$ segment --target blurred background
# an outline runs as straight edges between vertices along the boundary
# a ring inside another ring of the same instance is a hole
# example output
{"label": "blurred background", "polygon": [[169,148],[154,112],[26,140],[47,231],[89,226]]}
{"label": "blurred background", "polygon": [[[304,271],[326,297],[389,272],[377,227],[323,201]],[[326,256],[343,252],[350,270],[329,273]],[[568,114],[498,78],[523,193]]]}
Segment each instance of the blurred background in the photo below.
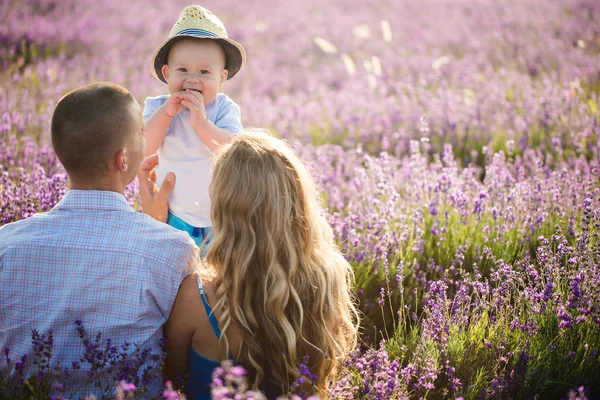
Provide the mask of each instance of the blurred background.
{"label": "blurred background", "polygon": [[[230,37],[244,44],[249,63],[223,90],[240,105],[244,126],[265,128],[291,143],[314,173],[340,247],[355,269],[357,296],[364,316],[361,348],[353,357],[334,396],[340,398],[462,397],[467,398],[559,398],[580,385],[591,398],[600,391],[600,243],[599,186],[600,3],[596,0],[357,0],[251,1],[213,0],[201,3],[224,22]],[[49,146],[49,120],[55,104],[67,91],[94,81],[112,81],[127,87],[138,99],[167,93],[166,85],[151,77],[149,66],[152,51],[166,37],[187,1],[1,0],[0,11],[0,225],[51,209],[68,189],[65,174]],[[137,184],[133,182],[126,195],[132,206],[137,207]]]}

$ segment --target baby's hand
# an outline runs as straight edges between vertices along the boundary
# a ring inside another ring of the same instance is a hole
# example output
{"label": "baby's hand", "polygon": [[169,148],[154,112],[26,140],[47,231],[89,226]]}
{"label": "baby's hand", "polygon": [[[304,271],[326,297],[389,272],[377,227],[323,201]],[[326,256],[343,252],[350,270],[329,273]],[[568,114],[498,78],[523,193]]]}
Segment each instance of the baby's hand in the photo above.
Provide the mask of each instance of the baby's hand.
{"label": "baby's hand", "polygon": [[191,126],[195,129],[202,127],[206,121],[206,113],[204,105],[204,100],[202,94],[196,91],[190,90],[186,90],[182,96],[181,104],[190,110],[190,122]]}
{"label": "baby's hand", "polygon": [[166,102],[165,102],[163,106],[166,113],[169,117],[173,117],[177,115],[185,109],[184,105],[182,104],[182,100],[184,97],[184,92],[178,92],[170,95]]}

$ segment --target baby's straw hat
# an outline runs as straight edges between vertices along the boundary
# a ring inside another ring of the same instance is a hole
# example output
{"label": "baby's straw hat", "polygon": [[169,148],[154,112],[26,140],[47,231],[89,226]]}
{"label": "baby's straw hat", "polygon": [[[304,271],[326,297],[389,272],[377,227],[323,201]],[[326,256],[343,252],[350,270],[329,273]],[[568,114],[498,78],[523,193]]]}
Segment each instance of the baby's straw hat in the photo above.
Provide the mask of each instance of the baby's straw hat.
{"label": "baby's straw hat", "polygon": [[246,53],[242,45],[231,39],[229,39],[223,23],[210,11],[198,5],[189,5],[181,13],[177,21],[171,30],[168,37],[155,51],[151,59],[151,72],[154,77],[166,83],[166,81],[161,71],[163,65],[167,63],[168,52],[174,43],[183,38],[193,38],[212,39],[219,43],[225,52],[226,58],[226,65],[225,67],[228,71],[228,79],[230,79],[245,65]]}

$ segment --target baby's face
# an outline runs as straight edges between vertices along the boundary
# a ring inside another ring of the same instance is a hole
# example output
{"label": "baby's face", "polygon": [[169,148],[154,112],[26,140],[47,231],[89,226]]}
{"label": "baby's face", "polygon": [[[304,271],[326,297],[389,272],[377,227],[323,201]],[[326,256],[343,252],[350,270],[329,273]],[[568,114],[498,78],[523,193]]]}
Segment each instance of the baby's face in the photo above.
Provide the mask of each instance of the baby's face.
{"label": "baby's face", "polygon": [[170,94],[188,89],[199,91],[203,95],[205,106],[213,102],[227,78],[227,70],[225,70],[225,55],[220,45],[211,39],[185,39],[177,42],[171,47],[168,57],[168,63],[162,67],[162,72],[167,82]]}

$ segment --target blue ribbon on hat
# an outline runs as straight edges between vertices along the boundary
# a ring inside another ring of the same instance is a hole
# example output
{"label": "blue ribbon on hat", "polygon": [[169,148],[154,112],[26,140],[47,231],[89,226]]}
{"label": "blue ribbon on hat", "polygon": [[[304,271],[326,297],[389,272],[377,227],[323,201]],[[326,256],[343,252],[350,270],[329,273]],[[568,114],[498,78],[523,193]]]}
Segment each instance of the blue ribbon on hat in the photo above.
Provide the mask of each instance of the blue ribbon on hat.
{"label": "blue ribbon on hat", "polygon": [[206,36],[218,38],[219,37],[215,33],[204,30],[198,29],[186,29],[177,33],[177,35],[181,35],[181,34],[197,36],[202,37],[206,37]]}

